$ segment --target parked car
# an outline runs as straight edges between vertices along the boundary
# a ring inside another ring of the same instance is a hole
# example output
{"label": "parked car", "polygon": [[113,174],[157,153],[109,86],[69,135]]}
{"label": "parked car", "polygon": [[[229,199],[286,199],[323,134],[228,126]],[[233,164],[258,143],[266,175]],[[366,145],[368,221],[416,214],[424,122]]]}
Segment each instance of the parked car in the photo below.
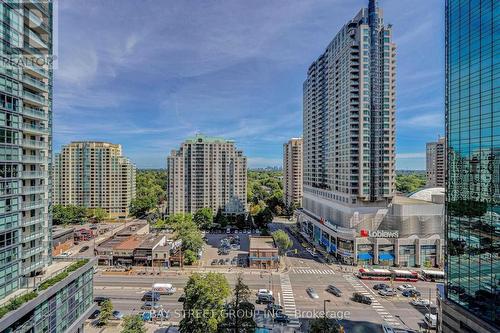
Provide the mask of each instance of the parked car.
{"label": "parked car", "polygon": [[217,265],[218,261],[218,259],[213,259],[211,263],[211,265]]}
{"label": "parked car", "polygon": [[149,291],[145,293],[141,299],[143,301],[159,301],[160,299],[160,293],[156,292]]}
{"label": "parked car", "polygon": [[233,259],[231,261],[231,265],[237,265],[238,263],[238,258],[237,257],[233,257]]}
{"label": "parked car", "polygon": [[274,303],[275,299],[271,294],[261,294],[263,295],[258,295],[256,302],[258,304],[267,304]]}
{"label": "parked car", "polygon": [[238,244],[232,244],[231,246],[231,250],[240,250],[240,245]]}
{"label": "parked car", "polygon": [[430,300],[418,298],[412,301],[411,300],[411,304],[415,306],[428,306],[433,304],[429,301]]}
{"label": "parked car", "polygon": [[220,258],[218,262],[219,264],[220,265],[224,265],[225,264],[225,260],[221,258],[221,260]]}
{"label": "parked car", "polygon": [[272,291],[271,291],[267,289],[259,289],[256,294],[257,298],[258,297],[262,295],[271,295],[271,296],[273,295]]}
{"label": "parked car", "polygon": [[158,303],[150,301],[146,301],[141,307],[142,310],[157,310],[161,308],[161,305]]}
{"label": "parked car", "polygon": [[96,319],[98,318],[100,314],[100,310],[96,309],[89,317],[89,319]]}
{"label": "parked car", "polygon": [[280,312],[275,315],[274,320],[277,323],[283,323],[285,324],[289,322],[290,321],[289,316]]}
{"label": "parked car", "polygon": [[89,246],[82,246],[84,247],[80,248],[79,253],[81,253],[86,252],[89,248]]}
{"label": "parked car", "polygon": [[117,310],[116,310],[112,312],[112,318],[116,320],[120,320],[124,317],[123,313]]}
{"label": "parked car", "polygon": [[392,288],[388,288],[380,290],[377,292],[382,296],[396,296],[397,294],[396,290]]}
{"label": "parked car", "polygon": [[310,297],[314,299],[318,299],[319,297],[315,289],[311,287],[310,287],[306,289],[306,291]]}
{"label": "parked car", "polygon": [[410,284],[403,284],[399,286],[398,285],[397,289],[402,291],[407,290],[416,290],[416,287]]}
{"label": "parked car", "polygon": [[390,286],[386,284],[382,283],[378,283],[380,284],[375,284],[373,287],[374,290],[381,290],[385,289],[390,288]]}
{"label": "parked car", "polygon": [[110,299],[110,298],[102,296],[97,296],[95,297],[94,298],[94,302],[96,302],[99,307],[103,302],[111,300]]}
{"label": "parked car", "polygon": [[329,285],[326,290],[328,292],[338,297],[341,297],[341,293],[340,289],[339,289],[336,287],[332,285]]}
{"label": "parked car", "polygon": [[230,258],[226,258],[225,261],[225,265],[230,265],[231,261],[231,259]]}
{"label": "parked car", "polygon": [[428,327],[433,329],[436,328],[437,316],[434,314],[425,314],[424,318],[424,322],[428,325]]}
{"label": "parked car", "polygon": [[371,305],[372,301],[369,297],[357,292],[353,293],[353,301],[360,303]]}
{"label": "parked car", "polygon": [[402,295],[405,297],[420,297],[421,295],[421,294],[418,290],[410,289],[409,289],[404,291],[403,290]]}

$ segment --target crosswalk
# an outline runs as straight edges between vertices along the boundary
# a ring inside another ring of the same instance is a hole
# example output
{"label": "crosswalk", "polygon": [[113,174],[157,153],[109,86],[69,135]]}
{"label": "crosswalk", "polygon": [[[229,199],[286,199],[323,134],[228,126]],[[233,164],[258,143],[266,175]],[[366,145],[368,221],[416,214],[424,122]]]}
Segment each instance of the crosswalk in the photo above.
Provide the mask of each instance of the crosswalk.
{"label": "crosswalk", "polygon": [[335,273],[333,270],[329,269],[321,269],[303,268],[299,268],[295,267],[290,270],[294,273],[299,274],[307,274],[326,275],[334,275]]}
{"label": "crosswalk", "polygon": [[300,325],[299,321],[296,316],[297,310],[296,312],[296,307],[293,290],[291,284],[288,274],[281,274],[280,279],[283,302],[282,307],[283,305],[284,313],[289,316],[290,320],[287,326],[295,327],[299,327]]}
{"label": "crosswalk", "polygon": [[353,287],[355,291],[360,293],[368,297],[372,300],[371,306],[381,317],[385,322],[391,326],[398,326],[400,325],[399,321],[392,316],[384,307],[373,295],[373,294],[368,291],[365,286],[360,283],[359,280],[352,275],[348,274],[345,274],[344,277]]}

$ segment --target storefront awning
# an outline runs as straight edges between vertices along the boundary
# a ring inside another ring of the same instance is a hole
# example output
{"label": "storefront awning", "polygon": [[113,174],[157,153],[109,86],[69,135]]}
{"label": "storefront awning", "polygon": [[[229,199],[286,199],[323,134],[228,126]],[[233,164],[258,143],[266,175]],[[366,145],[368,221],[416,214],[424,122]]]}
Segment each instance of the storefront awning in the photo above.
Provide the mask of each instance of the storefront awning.
{"label": "storefront awning", "polygon": [[358,255],[357,255],[359,260],[369,260],[373,258],[371,254],[367,253],[358,253]]}
{"label": "storefront awning", "polygon": [[387,252],[382,252],[380,253],[379,254],[379,260],[394,260],[394,257],[391,253]]}

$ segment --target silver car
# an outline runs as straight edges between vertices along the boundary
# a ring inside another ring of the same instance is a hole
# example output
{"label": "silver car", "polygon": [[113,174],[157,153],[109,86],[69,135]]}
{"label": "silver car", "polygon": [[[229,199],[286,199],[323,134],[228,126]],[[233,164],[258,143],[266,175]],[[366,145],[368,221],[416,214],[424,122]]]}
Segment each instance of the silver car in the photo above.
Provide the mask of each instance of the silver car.
{"label": "silver car", "polygon": [[314,299],[318,299],[319,297],[315,289],[311,287],[310,287],[306,289],[306,291],[310,297]]}

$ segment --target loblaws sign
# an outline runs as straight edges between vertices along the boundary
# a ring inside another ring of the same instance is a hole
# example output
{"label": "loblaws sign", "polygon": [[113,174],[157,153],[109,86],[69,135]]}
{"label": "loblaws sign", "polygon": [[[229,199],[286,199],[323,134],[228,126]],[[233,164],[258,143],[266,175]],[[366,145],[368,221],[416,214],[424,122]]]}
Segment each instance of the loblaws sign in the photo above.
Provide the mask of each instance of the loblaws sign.
{"label": "loblaws sign", "polygon": [[397,238],[399,237],[399,233],[396,229],[396,231],[392,230],[382,230],[372,231],[363,229],[359,232],[361,237],[381,238]]}

